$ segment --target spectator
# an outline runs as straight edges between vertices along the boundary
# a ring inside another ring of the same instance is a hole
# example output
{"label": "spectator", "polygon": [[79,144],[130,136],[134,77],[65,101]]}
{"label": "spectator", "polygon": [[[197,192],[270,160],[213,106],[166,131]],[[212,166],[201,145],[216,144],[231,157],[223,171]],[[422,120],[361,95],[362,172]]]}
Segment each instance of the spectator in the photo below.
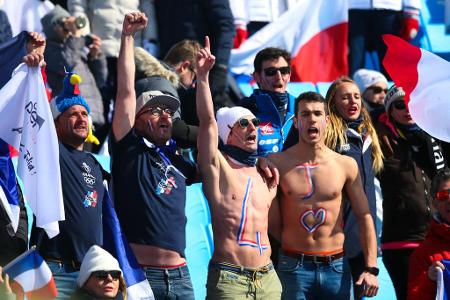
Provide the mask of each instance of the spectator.
{"label": "spectator", "polygon": [[[85,38],[81,37],[81,29],[77,27],[77,21],[75,17],[71,15],[64,9],[58,5],[41,19],[44,31],[47,37],[47,46],[44,55],[47,62],[46,70],[48,81],[54,95],[60,94],[63,87],[62,83],[65,75],[66,70],[79,74],[84,79],[79,85],[80,91],[86,99],[89,106],[92,110],[91,114],[93,122],[96,127],[102,127],[105,123],[101,94],[98,87],[103,85],[106,79],[106,63],[105,58],[100,49],[101,41],[97,36],[91,35]],[[85,46],[88,50],[86,54]]]}
{"label": "spectator", "polygon": [[186,195],[186,185],[196,179],[197,171],[195,166],[187,162],[166,145],[171,138],[172,116],[179,106],[179,100],[172,96],[156,91],[145,92],[136,99],[135,89],[134,40],[133,35],[147,27],[147,19],[143,13],[136,12],[127,14],[124,19],[120,54],[118,60],[118,89],[112,128],[112,166],[115,207],[124,232],[138,261],[143,267],[156,299],[162,299],[169,296],[184,299],[193,299],[194,295],[189,273],[186,263],[184,251],[186,243],[185,231],[186,221],[185,211]]}
{"label": "spectator", "polygon": [[[7,14],[2,10],[0,10],[0,44],[3,43],[12,38],[12,33],[10,24],[8,18]],[[1,2],[3,1],[0,1],[0,8],[2,4]]]}
{"label": "spectator", "polygon": [[447,169],[440,173],[433,179],[432,188],[432,202],[433,206],[436,210],[424,241],[411,255],[409,265],[408,290],[408,300],[429,300],[436,299],[436,288],[437,268],[444,269],[444,265],[440,261],[450,259],[450,171]]}
{"label": "spectator", "polygon": [[265,48],[256,55],[254,62],[254,71],[253,76],[257,83],[259,88],[255,90],[251,96],[240,101],[239,105],[249,109],[262,122],[258,134],[258,156],[265,156],[274,152],[281,152],[284,147],[284,143],[291,128],[293,123],[294,111],[294,97],[287,92],[287,85],[290,80],[290,70],[291,56],[287,51],[277,48]]}
{"label": "spectator", "polygon": [[393,282],[398,300],[406,300],[409,258],[412,252],[418,247],[425,237],[426,231],[431,218],[432,210],[431,204],[432,196],[430,192],[430,178],[434,177],[440,169],[445,168],[445,163],[439,143],[419,128],[412,118],[404,99],[405,93],[401,87],[393,86],[387,94],[385,101],[386,111],[388,118],[383,123],[381,120],[375,123],[384,156],[384,167],[379,176],[383,197],[383,226],[381,242],[383,261]]}
{"label": "spectator", "polygon": [[[391,34],[398,35],[408,41],[412,39],[417,35],[419,28],[419,16],[421,5],[421,1],[417,0],[403,0],[381,1],[359,0],[350,0],[348,4],[349,10],[349,21],[348,25],[349,33],[348,41],[349,43],[349,73],[352,74],[357,70],[365,67],[365,52],[369,50],[374,50],[377,52],[379,61],[383,59],[387,49],[382,39],[382,34]],[[380,63],[382,73],[388,78],[390,78],[384,68]]]}
{"label": "spectator", "polygon": [[[334,81],[327,92],[326,99],[328,106],[330,117],[325,143],[330,148],[341,154],[350,156],[356,160],[373,221],[375,222],[376,218],[376,204],[374,180],[374,173],[378,173],[383,168],[383,157],[377,135],[373,126],[369,115],[366,108],[362,104],[361,95],[357,85],[354,81],[347,77],[342,77]],[[365,266],[364,256],[359,243],[360,240],[359,231],[355,214],[347,201],[344,211],[344,226],[345,238],[344,251],[349,261],[354,284],[358,279],[364,270]],[[360,289],[364,287],[354,285],[354,293],[355,299],[360,299],[361,295]]]}
{"label": "spectator", "polygon": [[100,247],[95,245],[94,244],[88,251],[83,259],[77,281],[78,290],[71,296],[70,300],[108,299],[120,299],[126,300],[126,287],[125,280],[118,262],[112,255]]}
{"label": "spectator", "polygon": [[13,293],[11,288],[10,285],[9,275],[5,273],[3,276],[2,268],[0,265],[0,298],[4,300],[14,300],[16,299],[16,295]]}
{"label": "spectator", "polygon": [[229,0],[174,0],[170,1],[155,1],[155,8],[158,26],[161,57],[164,57],[175,44],[185,39],[189,39],[203,42],[204,36],[209,36],[211,43],[211,49],[212,53],[216,58],[216,64],[210,73],[211,91],[212,91],[215,110],[225,106],[234,106],[235,103],[231,100],[228,94],[228,64],[233,42],[234,29],[233,18],[229,4]]}
{"label": "spectator", "polygon": [[[0,139],[0,189],[2,189],[4,197],[16,200],[19,204],[19,223],[15,229],[4,207],[0,204],[0,239],[1,243],[0,252],[0,265],[5,265],[27,250],[28,244],[28,219],[22,192],[18,183],[16,177],[10,154],[10,150],[7,143]],[[45,38],[36,32],[27,33],[23,32],[12,40],[0,45],[1,57],[0,65],[3,73],[2,79],[0,83],[0,88],[10,79],[10,75],[20,62],[20,59],[31,67],[37,67],[43,63],[43,55],[45,47]],[[8,203],[6,199],[3,200]]]}
{"label": "spectator", "polygon": [[107,176],[93,155],[82,150],[89,135],[89,117],[90,109],[86,101],[79,93],[78,84],[81,79],[77,74],[69,73],[64,79],[63,92],[50,103],[59,142],[59,147],[61,178],[65,216],[65,221],[59,221],[60,234],[50,240],[41,228],[33,227],[31,238],[31,244],[37,245],[38,250],[46,261],[53,274],[58,291],[59,297],[64,298],[69,296],[76,290],[76,280],[78,276],[81,262],[91,245],[102,245],[102,203],[105,190],[102,182]]}
{"label": "spectator", "polygon": [[384,99],[387,93],[387,89],[388,83],[386,77],[381,73],[377,71],[370,70],[364,69],[360,69],[353,74],[353,78],[362,94],[363,102],[371,117],[373,122],[375,122],[381,114],[385,112]]}

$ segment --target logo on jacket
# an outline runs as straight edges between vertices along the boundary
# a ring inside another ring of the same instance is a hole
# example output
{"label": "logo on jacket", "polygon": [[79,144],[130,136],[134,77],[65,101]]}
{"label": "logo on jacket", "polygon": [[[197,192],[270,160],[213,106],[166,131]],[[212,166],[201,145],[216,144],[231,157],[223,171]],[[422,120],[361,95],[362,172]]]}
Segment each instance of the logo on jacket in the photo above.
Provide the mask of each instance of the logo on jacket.
{"label": "logo on jacket", "polygon": [[95,184],[96,180],[96,177],[91,174],[92,169],[91,168],[86,162],[83,162],[81,167],[82,167],[83,170],[82,174],[83,178],[87,185],[91,187]]}
{"label": "logo on jacket", "polygon": [[275,133],[271,122],[261,122],[259,127],[261,136],[262,135],[267,135]]}
{"label": "logo on jacket", "polygon": [[339,149],[339,153],[346,152],[350,150],[350,144],[343,144],[345,145],[341,145]]}
{"label": "logo on jacket", "polygon": [[165,194],[169,195],[174,187],[177,188],[176,182],[173,176],[171,176],[165,179],[161,179],[161,180],[158,184],[157,189],[156,187],[156,192],[158,195]]}
{"label": "logo on jacket", "polygon": [[98,195],[96,191],[96,190],[92,191],[88,191],[84,199],[83,205],[85,208],[90,207],[96,207],[97,203]]}

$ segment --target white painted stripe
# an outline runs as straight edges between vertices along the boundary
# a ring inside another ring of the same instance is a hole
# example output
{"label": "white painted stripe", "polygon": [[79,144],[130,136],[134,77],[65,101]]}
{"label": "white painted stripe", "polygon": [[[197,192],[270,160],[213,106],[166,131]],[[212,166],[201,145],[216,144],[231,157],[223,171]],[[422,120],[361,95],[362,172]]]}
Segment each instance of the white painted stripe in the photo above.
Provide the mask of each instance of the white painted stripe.
{"label": "white painted stripe", "polygon": [[450,63],[435,55],[425,50],[421,49],[422,55],[417,66],[419,76],[417,84],[410,96],[409,109],[412,117],[421,128],[434,137],[445,141],[450,142],[450,124],[449,120],[450,112],[450,98],[448,98],[450,82]]}
{"label": "white painted stripe", "polygon": [[47,264],[43,262],[38,269],[29,270],[17,276],[14,280],[18,282],[21,285],[25,292],[29,292],[43,287],[49,283],[52,278],[52,274]]}

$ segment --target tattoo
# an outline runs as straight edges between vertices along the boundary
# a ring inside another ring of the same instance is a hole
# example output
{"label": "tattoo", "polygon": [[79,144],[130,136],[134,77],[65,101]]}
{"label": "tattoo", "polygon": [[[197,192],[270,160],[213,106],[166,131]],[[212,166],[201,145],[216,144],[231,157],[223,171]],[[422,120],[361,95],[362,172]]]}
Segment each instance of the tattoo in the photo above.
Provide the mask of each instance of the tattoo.
{"label": "tattoo", "polygon": [[304,169],[305,169],[305,173],[306,179],[308,183],[308,190],[307,194],[301,199],[305,200],[309,199],[314,195],[315,191],[315,185],[312,176],[312,169],[318,168],[318,165],[316,164],[303,164],[298,166],[295,168]]}
{"label": "tattoo", "polygon": [[327,212],[324,208],[320,208],[315,211],[310,209],[303,212],[299,219],[301,225],[310,233],[312,233],[317,230],[320,226],[324,224],[326,220],[326,216]]}
{"label": "tattoo", "polygon": [[258,230],[256,233],[256,241],[244,238],[245,231],[245,227],[247,223],[248,210],[247,203],[249,197],[251,185],[252,185],[252,181],[250,177],[249,178],[247,184],[246,190],[242,206],[240,226],[239,227],[237,237],[237,241],[239,246],[249,246],[254,248],[258,248],[259,252],[261,256],[264,254],[264,250],[268,250],[268,244],[261,244],[261,234]]}

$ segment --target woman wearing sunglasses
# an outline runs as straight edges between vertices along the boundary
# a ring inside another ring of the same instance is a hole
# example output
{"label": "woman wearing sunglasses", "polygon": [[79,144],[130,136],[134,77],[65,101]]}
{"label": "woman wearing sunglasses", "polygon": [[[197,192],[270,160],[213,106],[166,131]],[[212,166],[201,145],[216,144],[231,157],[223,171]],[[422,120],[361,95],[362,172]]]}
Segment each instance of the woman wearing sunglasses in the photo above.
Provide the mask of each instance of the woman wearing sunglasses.
{"label": "woman wearing sunglasses", "polygon": [[382,150],[385,158],[384,163],[384,168],[380,174],[380,181],[383,197],[383,224],[381,242],[383,261],[393,282],[398,300],[406,299],[409,258],[411,254],[419,245],[425,237],[426,230],[432,216],[431,207],[430,179],[434,177],[438,170],[444,169],[445,163],[438,142],[419,128],[412,118],[404,99],[405,94],[402,88],[394,86],[388,91],[385,101],[385,108],[387,117],[379,119],[376,123],[376,129],[381,142]]}
{"label": "woman wearing sunglasses", "polygon": [[[380,171],[383,165],[383,157],[375,130],[372,124],[371,119],[367,110],[362,103],[362,99],[359,88],[354,81],[347,77],[342,77],[334,81],[327,92],[326,99],[328,107],[330,120],[327,130],[325,142],[327,146],[341,154],[350,156],[356,160],[366,196],[374,223],[376,219],[376,203],[374,179],[374,174]],[[344,211],[345,229],[344,227],[345,237],[344,251],[351,267],[353,282],[357,282],[361,274],[366,271],[367,266],[360,244],[359,229],[356,216],[352,211],[347,200]],[[355,287],[354,289],[355,299],[360,299],[361,291],[361,287]],[[378,275],[378,272],[374,272],[373,275]]]}
{"label": "woman wearing sunglasses", "polygon": [[79,275],[77,280],[78,290],[72,295],[71,300],[111,299],[126,299],[126,285],[118,261],[109,253],[100,247],[95,245],[89,249],[84,258],[81,265]]}
{"label": "woman wearing sunglasses", "polygon": [[448,272],[448,264],[444,264],[443,260],[450,261],[450,170],[446,169],[445,171],[441,171],[433,180],[432,189],[431,188],[433,198],[432,203],[436,211],[433,216],[433,219],[427,232],[426,238],[423,242],[412,254],[410,260],[410,269],[408,281],[408,300],[428,300],[437,299],[437,287],[436,283],[439,269]]}

